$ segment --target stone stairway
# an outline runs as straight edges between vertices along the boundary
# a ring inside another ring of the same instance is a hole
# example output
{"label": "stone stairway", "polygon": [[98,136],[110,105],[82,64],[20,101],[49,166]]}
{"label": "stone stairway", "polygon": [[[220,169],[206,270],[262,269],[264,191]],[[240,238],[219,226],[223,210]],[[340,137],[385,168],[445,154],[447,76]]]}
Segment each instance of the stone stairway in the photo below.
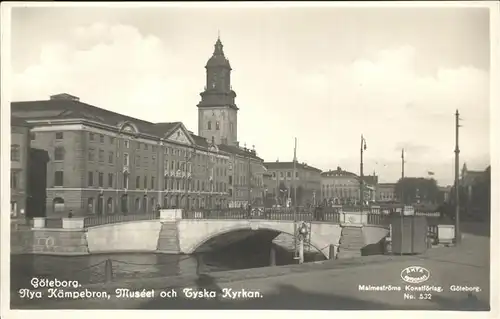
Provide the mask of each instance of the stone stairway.
{"label": "stone stairway", "polygon": [[177,222],[173,221],[171,222],[163,222],[159,235],[157,247],[157,251],[165,253],[172,253],[176,254],[180,252],[179,241]]}
{"label": "stone stairway", "polygon": [[361,227],[354,227],[344,226],[342,229],[340,241],[339,250],[337,256],[338,259],[346,259],[350,258],[361,257],[361,249],[365,246],[364,241],[363,235]]}

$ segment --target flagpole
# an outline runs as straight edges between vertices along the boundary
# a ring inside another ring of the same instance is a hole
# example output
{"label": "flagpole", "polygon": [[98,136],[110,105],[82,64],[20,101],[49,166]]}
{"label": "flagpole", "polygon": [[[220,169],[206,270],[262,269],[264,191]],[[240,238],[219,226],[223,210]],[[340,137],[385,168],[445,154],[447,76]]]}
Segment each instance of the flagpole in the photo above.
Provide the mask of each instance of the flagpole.
{"label": "flagpole", "polygon": [[[297,138],[295,138],[294,143],[294,150],[293,165],[293,169],[292,184],[294,188],[294,198],[293,209],[294,229],[294,243],[295,251],[297,254],[297,248],[298,250],[297,243],[297,221],[296,200],[296,189],[295,184],[296,160],[296,156]],[[289,196],[291,196],[290,192],[289,191]]]}
{"label": "flagpole", "polygon": [[[401,225],[401,231],[400,229],[401,237],[401,247],[403,244],[403,238],[404,218],[404,210],[405,206],[404,199],[404,148],[402,149],[401,158],[402,162],[401,179],[401,200],[402,204],[400,220]],[[402,255],[403,251],[402,246],[401,248],[400,255]]]}

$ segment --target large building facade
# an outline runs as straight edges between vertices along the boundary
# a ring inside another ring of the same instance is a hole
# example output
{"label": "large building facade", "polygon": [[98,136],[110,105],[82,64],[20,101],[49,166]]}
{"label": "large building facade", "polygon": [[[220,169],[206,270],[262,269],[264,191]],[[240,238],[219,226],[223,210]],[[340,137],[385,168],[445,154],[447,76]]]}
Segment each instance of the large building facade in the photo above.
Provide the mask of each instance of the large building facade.
{"label": "large building facade", "polygon": [[[277,162],[268,162],[264,163],[267,170],[270,175],[270,180],[268,180],[268,192],[273,194],[277,201],[281,205],[285,205],[288,197],[293,202],[295,195],[297,198],[297,205],[302,206],[309,205],[314,205],[319,201],[321,186],[321,170],[303,163],[285,162],[275,161]],[[294,189],[296,187],[296,195]]]}
{"label": "large building facade", "polygon": [[[360,177],[351,172],[343,170],[339,167],[335,170],[331,170],[321,173],[321,198],[323,202],[340,205],[350,205],[359,204],[360,200]],[[375,201],[375,196],[377,187],[378,177],[374,175],[372,176],[363,176],[364,186],[364,193],[363,195],[365,202],[370,202]]]}
{"label": "large building facade", "polygon": [[379,183],[377,187],[376,196],[376,200],[381,203],[386,202],[393,202],[399,200],[399,196],[397,196],[396,191],[396,184],[394,183]]}
{"label": "large building facade", "polygon": [[17,102],[11,104],[12,115],[23,119],[32,127],[29,140],[32,148],[44,150],[48,153],[46,211],[48,216],[62,216],[71,212],[75,215],[152,213],[157,207],[200,208],[213,208],[242,205],[247,205],[249,201],[262,200],[263,186],[262,175],[264,171],[261,160],[254,150],[238,147],[236,130],[237,108],[234,104],[235,92],[226,90],[230,85],[230,63],[223,57],[222,44],[218,38],[213,56],[207,64],[207,85],[199,106],[199,135],[192,134],[181,122],[152,123],[113,112],[81,102],[78,97],[63,93],[51,96],[49,100]]}
{"label": "large building facade", "polygon": [[15,117],[11,117],[11,151],[10,158],[11,162],[10,181],[10,187],[11,193],[10,202],[11,218],[22,218],[24,217],[27,204],[28,194],[28,170],[29,148],[29,128],[26,122],[21,119]]}

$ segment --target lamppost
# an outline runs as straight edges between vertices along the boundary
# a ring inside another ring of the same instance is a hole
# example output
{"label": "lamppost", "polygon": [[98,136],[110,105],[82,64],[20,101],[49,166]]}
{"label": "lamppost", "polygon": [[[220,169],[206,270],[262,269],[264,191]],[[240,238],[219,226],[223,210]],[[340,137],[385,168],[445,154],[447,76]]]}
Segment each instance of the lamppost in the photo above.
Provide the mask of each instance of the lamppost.
{"label": "lamppost", "polygon": [[364,149],[365,151],[367,147],[365,138],[361,135],[360,155],[360,196],[361,212],[363,211],[364,201],[364,186],[363,167],[363,155]]}
{"label": "lamppost", "polygon": [[299,242],[298,257],[300,265],[304,262],[304,241],[308,235],[309,231],[308,227],[305,222],[303,222],[298,226],[297,231],[297,235]]}

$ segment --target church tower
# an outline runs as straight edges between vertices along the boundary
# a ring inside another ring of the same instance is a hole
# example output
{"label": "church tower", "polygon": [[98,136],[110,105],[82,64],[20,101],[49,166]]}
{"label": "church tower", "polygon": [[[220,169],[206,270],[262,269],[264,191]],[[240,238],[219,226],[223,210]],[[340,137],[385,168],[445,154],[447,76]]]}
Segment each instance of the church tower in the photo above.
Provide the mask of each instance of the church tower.
{"label": "church tower", "polygon": [[238,108],[235,103],[236,94],[232,89],[230,80],[231,68],[229,61],[224,55],[222,42],[218,36],[212,57],[208,61],[205,67],[206,71],[206,81],[205,90],[200,94],[201,100],[198,106],[198,135],[203,137],[217,144],[237,145],[237,116]]}

